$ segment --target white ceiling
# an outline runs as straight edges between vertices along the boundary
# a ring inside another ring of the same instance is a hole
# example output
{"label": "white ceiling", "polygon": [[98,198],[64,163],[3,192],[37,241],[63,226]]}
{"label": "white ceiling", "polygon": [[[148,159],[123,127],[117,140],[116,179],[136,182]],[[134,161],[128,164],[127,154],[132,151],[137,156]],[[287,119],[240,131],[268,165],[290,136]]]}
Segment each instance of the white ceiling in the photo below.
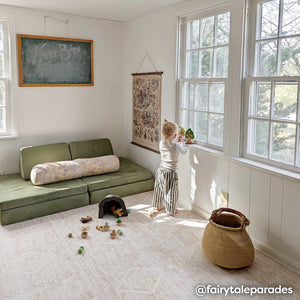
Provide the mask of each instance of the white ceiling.
{"label": "white ceiling", "polygon": [[184,0],[0,0],[0,4],[4,4],[9,5],[30,8],[44,10],[75,15],[92,17],[123,22],[131,20],[148,14],[152,12],[183,1]]}

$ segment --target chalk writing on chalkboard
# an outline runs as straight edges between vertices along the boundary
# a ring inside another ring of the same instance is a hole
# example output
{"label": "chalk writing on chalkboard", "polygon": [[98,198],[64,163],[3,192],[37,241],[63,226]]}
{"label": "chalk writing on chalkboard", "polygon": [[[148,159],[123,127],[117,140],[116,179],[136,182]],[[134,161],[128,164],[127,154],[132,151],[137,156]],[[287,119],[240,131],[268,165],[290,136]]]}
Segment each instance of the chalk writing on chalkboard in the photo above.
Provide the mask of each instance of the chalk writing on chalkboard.
{"label": "chalk writing on chalkboard", "polygon": [[93,44],[91,40],[84,40],[64,38],[24,35],[18,35],[19,65],[19,74],[20,86],[51,86],[86,85],[93,85]]}

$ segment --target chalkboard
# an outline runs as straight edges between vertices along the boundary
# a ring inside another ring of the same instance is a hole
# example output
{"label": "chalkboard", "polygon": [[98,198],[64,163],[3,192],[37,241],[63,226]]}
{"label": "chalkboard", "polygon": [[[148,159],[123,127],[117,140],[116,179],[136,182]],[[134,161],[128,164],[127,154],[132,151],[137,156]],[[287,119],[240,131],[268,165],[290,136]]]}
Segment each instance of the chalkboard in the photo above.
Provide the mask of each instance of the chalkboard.
{"label": "chalkboard", "polygon": [[87,40],[29,35],[18,34],[19,77],[20,86],[71,86],[75,85],[88,86],[93,86],[93,40]]}

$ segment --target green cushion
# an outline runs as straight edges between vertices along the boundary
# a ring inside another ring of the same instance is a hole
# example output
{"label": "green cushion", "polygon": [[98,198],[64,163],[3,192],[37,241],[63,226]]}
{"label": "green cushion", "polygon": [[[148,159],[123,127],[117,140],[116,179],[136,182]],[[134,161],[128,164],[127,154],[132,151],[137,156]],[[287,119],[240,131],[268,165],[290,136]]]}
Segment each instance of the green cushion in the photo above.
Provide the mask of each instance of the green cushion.
{"label": "green cushion", "polygon": [[107,155],[112,155],[113,151],[112,146],[109,139],[105,138],[101,139],[99,139],[83,141],[72,142],[69,144],[71,153],[72,159],[97,157]]}
{"label": "green cushion", "polygon": [[6,225],[39,217],[63,211],[80,207],[85,206],[89,204],[89,197],[88,193],[84,193],[86,194],[82,194],[61,198],[41,203],[30,205],[24,207],[20,207],[1,211],[0,220],[1,218],[1,225]]}
{"label": "green cushion", "polygon": [[67,143],[60,143],[56,144],[51,144],[47,145],[37,146],[24,147],[20,149],[20,174],[23,179],[28,180],[30,179],[30,174],[32,167],[38,164],[49,162],[63,161],[67,160],[71,160],[71,157],[69,147]]}
{"label": "green cushion", "polygon": [[90,203],[92,204],[99,203],[102,198],[106,196],[111,194],[113,195],[117,195],[121,197],[125,197],[126,196],[140,193],[145,192],[149,190],[153,190],[154,184],[154,178],[153,178],[146,180],[119,186],[116,186],[91,192],[90,193]]}
{"label": "green cushion", "polygon": [[153,177],[150,171],[124,158],[120,158],[120,169],[116,172],[87,177],[81,178],[88,186],[88,191],[93,191],[111,187],[116,186],[137,182],[149,179]]}
{"label": "green cushion", "polygon": [[78,179],[49,184],[47,185],[35,186],[29,181],[25,181],[17,174],[6,175],[0,176],[0,206],[2,210],[11,209],[13,208],[26,206],[38,203],[47,202],[47,201],[74,195],[86,193],[87,191],[87,186],[82,180]]}

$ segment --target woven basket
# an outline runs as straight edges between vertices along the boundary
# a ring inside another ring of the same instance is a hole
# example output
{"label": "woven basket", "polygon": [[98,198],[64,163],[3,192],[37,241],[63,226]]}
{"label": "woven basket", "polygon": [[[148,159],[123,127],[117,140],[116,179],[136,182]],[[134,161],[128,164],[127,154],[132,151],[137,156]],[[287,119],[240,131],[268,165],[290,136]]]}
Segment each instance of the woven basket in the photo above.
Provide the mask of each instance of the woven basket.
{"label": "woven basket", "polygon": [[202,241],[202,247],[206,256],[210,261],[219,266],[230,269],[236,269],[248,266],[253,262],[255,254],[254,248],[251,240],[245,228],[251,223],[241,212],[228,208],[221,208],[213,211],[208,224],[205,229]]}

